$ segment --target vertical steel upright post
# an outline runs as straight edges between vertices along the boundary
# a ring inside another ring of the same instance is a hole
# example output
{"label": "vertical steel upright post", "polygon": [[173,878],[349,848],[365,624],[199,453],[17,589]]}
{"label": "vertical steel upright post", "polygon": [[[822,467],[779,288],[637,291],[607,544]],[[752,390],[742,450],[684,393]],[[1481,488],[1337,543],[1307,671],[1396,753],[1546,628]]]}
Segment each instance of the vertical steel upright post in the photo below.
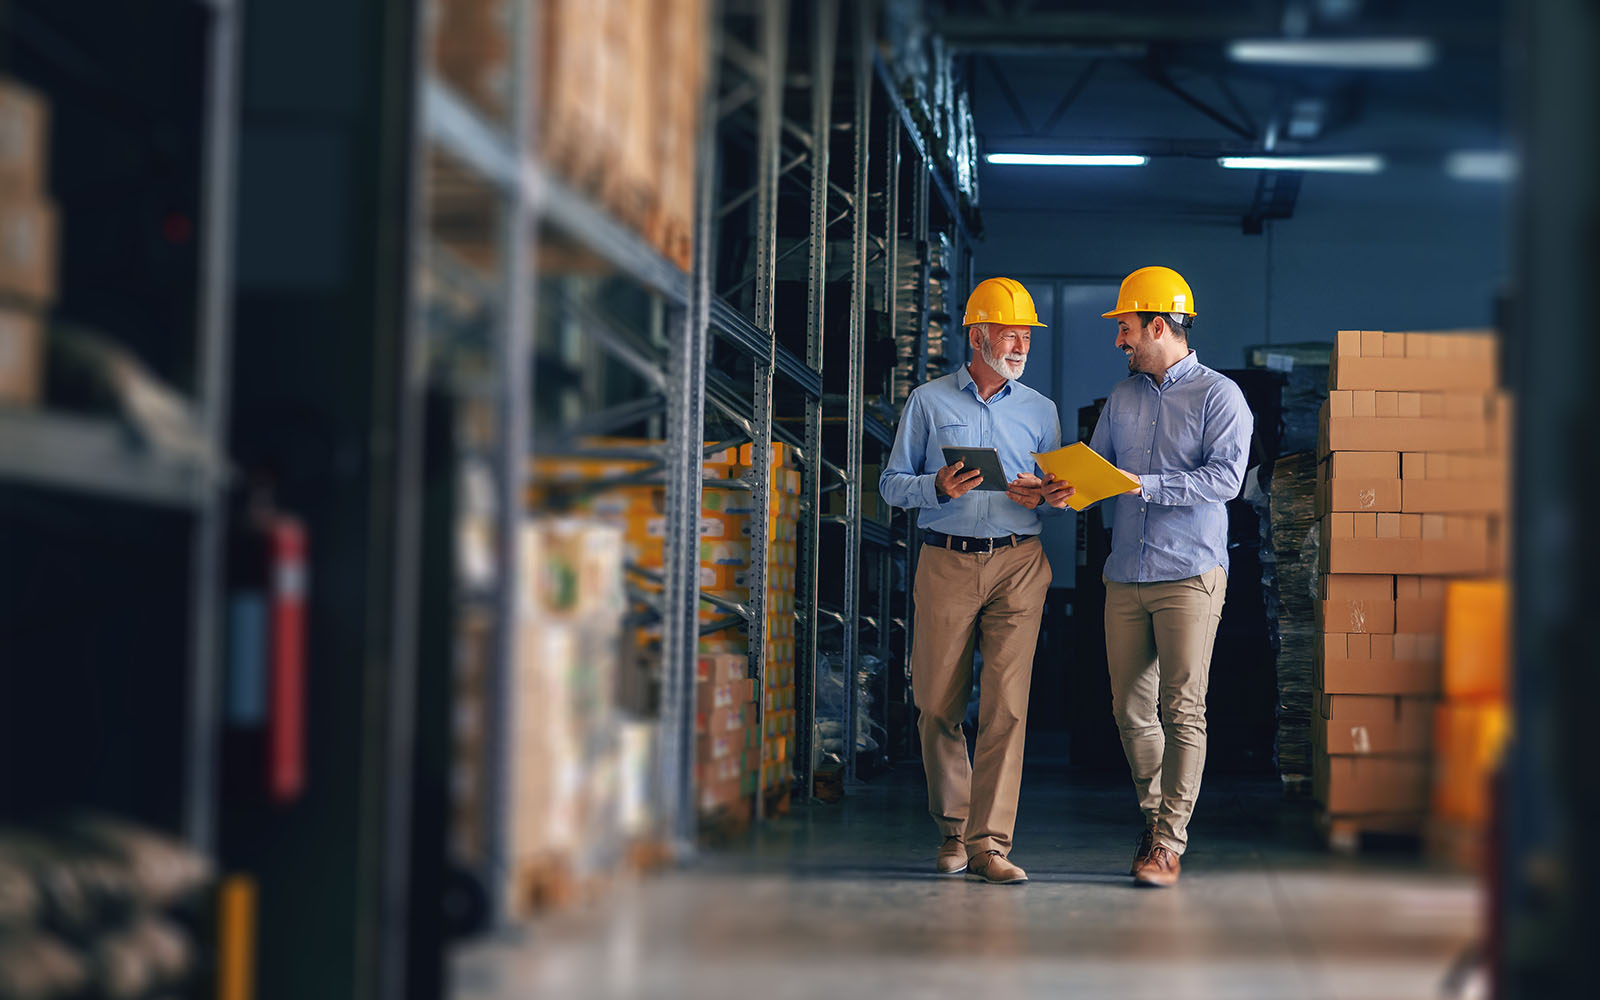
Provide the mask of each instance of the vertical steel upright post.
{"label": "vertical steel upright post", "polygon": [[[817,744],[815,710],[818,667],[817,582],[820,535],[821,482],[825,471],[822,440],[822,399],[808,399],[804,407],[807,458],[802,489],[801,536],[804,541],[797,551],[797,606],[796,681],[797,687],[796,758],[804,794],[809,798],[814,793]],[[812,43],[811,194],[808,257],[807,365],[821,373],[825,359],[824,309],[827,278],[827,242],[831,115],[839,0],[823,0],[813,6]]]}
{"label": "vertical steel upright post", "polygon": [[[897,321],[900,207],[901,137],[899,115],[891,94],[884,108],[885,176],[885,253],[884,308],[889,322],[892,339]],[[882,690],[885,724],[885,748],[892,746],[889,724],[889,660],[893,611],[892,586],[894,533],[890,531],[891,546],[881,554],[878,601],[880,653],[884,665]],[[909,656],[909,636],[903,646]],[[910,555],[908,550],[906,564],[909,571]],[[909,514],[906,523],[909,536]]]}
{"label": "vertical steel upright post", "polygon": [[223,471],[227,454],[234,214],[233,180],[237,141],[240,30],[243,14],[241,2],[213,6],[206,34],[208,73],[202,125],[202,223],[199,258],[197,356],[197,407],[216,479],[208,482],[192,528],[190,607],[188,738],[185,754],[185,797],[182,822],[185,838],[192,847],[208,856],[214,851],[216,838],[221,685],[220,596],[222,589],[222,547],[226,516]]}
{"label": "vertical steel upright post", "polygon": [[[789,14],[787,0],[772,0],[762,5],[762,52],[764,76],[760,101],[757,205],[753,220],[755,249],[755,323],[766,337],[766,355],[755,360],[754,411],[751,470],[754,505],[757,512],[751,524],[751,579],[748,628],[750,673],[755,682],[756,724],[764,746],[765,738],[766,646],[769,584],[768,569],[771,504],[771,452],[773,412],[772,388],[776,359],[775,314],[778,181]],[[764,788],[758,788],[754,805],[758,819],[764,815]]]}
{"label": "vertical steel upright post", "polygon": [[[501,296],[492,339],[496,409],[496,572],[494,649],[490,682],[489,824],[486,851],[494,919],[502,927],[514,919],[509,889],[514,861],[511,833],[516,761],[511,751],[518,724],[515,712],[519,621],[523,601],[520,542],[524,514],[526,475],[533,459],[532,440],[535,281],[529,277],[537,215],[536,193],[520,173],[500,194],[504,214],[499,227],[499,272],[497,286]],[[536,0],[521,0],[512,7],[513,79],[531,80]],[[532,124],[534,95],[524,86],[513,88],[508,131],[519,162],[536,161]]]}
{"label": "vertical steel upright post", "polygon": [[861,494],[864,406],[864,365],[867,303],[866,268],[870,110],[872,71],[869,45],[872,5],[869,0],[859,0],[856,6],[856,23],[852,32],[855,93],[851,297],[847,398],[846,521],[845,528],[843,657],[845,668],[845,780],[852,783],[856,776],[857,728],[859,711],[857,704],[858,650],[860,643]]}
{"label": "vertical steel upright post", "polygon": [[693,254],[686,306],[669,316],[668,384],[677,388],[667,393],[666,517],[667,521],[664,612],[663,684],[659,770],[665,823],[681,854],[692,847],[696,814],[694,772],[695,666],[698,642],[698,524],[702,498],[702,449],[705,391],[705,372],[710,293],[710,221],[713,211],[712,165],[715,154],[716,32],[706,27],[712,41],[704,76],[707,83],[700,102]]}

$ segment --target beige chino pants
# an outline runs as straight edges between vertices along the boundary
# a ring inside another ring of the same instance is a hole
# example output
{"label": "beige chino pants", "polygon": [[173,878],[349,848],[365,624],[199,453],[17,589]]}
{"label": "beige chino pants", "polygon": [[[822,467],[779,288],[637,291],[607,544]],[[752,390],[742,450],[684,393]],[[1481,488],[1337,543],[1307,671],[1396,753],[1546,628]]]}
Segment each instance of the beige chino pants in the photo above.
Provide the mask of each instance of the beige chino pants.
{"label": "beige chino pants", "polygon": [[1206,752],[1206,698],[1211,658],[1227,586],[1226,572],[1219,566],[1203,574],[1179,581],[1133,584],[1106,581],[1105,632],[1113,711],[1146,824],[1154,829],[1154,842],[1182,855],[1187,845],[1187,830],[1200,787]]}
{"label": "beige chino pants", "polygon": [[[971,857],[990,850],[1009,855],[1019,798],[1029,693],[1036,643],[1052,570],[1036,536],[988,553],[962,553],[925,544],[921,550],[914,583],[915,610],[911,659],[914,702],[920,711],[918,726],[928,788],[929,810],[943,836],[962,836]],[[972,683],[973,651],[976,645],[983,655],[976,753],[969,763],[963,725]]]}

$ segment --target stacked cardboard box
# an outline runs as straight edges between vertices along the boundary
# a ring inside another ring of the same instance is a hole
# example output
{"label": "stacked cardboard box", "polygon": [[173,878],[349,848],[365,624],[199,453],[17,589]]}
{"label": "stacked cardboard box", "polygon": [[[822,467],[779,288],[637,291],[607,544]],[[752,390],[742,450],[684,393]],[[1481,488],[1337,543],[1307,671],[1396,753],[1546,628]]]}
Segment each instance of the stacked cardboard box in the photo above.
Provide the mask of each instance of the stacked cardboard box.
{"label": "stacked cardboard box", "polygon": [[510,0],[434,0],[425,5],[432,60],[436,72],[464,99],[497,124],[508,125],[515,83],[512,38],[516,4]]}
{"label": "stacked cardboard box", "polygon": [[0,78],[0,406],[37,406],[43,382],[43,315],[56,293],[56,212],[46,196],[47,105],[39,95],[9,79]]}
{"label": "stacked cardboard box", "polygon": [[510,697],[512,720],[508,764],[511,774],[511,897],[515,908],[527,913],[555,892],[546,882],[554,871],[566,878],[599,877],[620,867],[629,833],[623,827],[625,781],[622,773],[623,727],[613,698],[624,614],[622,533],[612,526],[579,518],[545,518],[526,521],[519,540],[522,575],[518,604],[517,646]]}
{"label": "stacked cardboard box", "polygon": [[[757,732],[761,752],[750,777],[750,789],[771,793],[786,790],[793,776],[792,749],[795,713],[795,615],[800,473],[788,448],[780,442],[770,444],[765,595],[765,686],[761,694],[764,711],[764,732]],[[726,586],[721,595],[741,604],[749,600],[754,580],[749,542],[753,534],[751,519],[758,515],[752,494],[744,490],[708,487],[704,490],[701,552],[702,588],[713,592]],[[750,445],[708,459],[704,471],[708,479],[749,478],[755,456]],[[748,652],[748,639],[742,628],[731,628],[702,638],[702,652]],[[703,609],[703,615],[713,619],[721,613]]]}
{"label": "stacked cardboard box", "polygon": [[1320,415],[1317,508],[1319,536],[1318,625],[1321,635],[1315,666],[1314,770],[1316,794],[1330,831],[1422,831],[1429,805],[1436,708],[1441,692],[1446,578],[1491,576],[1506,566],[1506,454],[1510,403],[1497,389],[1496,340],[1488,333],[1431,334],[1342,331],[1338,336],[1330,370],[1330,393]]}
{"label": "stacked cardboard box", "polygon": [[690,267],[698,139],[707,68],[707,0],[550,0],[539,5],[540,83],[535,125],[542,157],[552,169],[585,192],[598,196],[609,210],[682,268]]}

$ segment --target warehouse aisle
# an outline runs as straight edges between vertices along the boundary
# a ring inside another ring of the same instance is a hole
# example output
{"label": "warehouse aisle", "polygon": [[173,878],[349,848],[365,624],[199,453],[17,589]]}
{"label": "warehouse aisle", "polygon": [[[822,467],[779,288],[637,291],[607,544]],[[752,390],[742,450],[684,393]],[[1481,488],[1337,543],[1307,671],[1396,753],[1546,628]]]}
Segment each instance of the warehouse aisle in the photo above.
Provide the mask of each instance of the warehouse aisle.
{"label": "warehouse aisle", "polygon": [[931,875],[933,831],[923,812],[920,773],[906,767],[836,805],[803,808],[757,832],[737,849],[704,856],[691,867],[631,887],[586,911],[558,915],[532,925],[515,940],[476,946],[456,962],[458,1000],[522,997],[798,998],[1025,997],[1437,997],[1449,968],[1470,942],[1480,892],[1470,879],[1429,871],[1407,857],[1336,858],[1318,849],[1310,834],[1309,807],[1282,803],[1275,780],[1213,778],[1202,797],[1181,885],[1172,891],[1136,890],[1125,873],[1137,831],[1129,793],[1121,781],[1069,778],[1064,771],[1029,769],[1014,858],[1031,873],[1027,886],[995,887]]}

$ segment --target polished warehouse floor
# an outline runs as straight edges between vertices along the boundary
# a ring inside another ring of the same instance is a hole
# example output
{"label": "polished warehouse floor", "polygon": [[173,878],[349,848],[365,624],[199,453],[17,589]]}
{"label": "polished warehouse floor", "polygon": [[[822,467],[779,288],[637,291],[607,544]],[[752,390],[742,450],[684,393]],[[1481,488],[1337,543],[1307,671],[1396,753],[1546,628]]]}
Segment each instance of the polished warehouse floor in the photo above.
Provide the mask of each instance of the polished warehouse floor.
{"label": "polished warehouse floor", "polygon": [[1321,849],[1313,836],[1309,804],[1284,800],[1274,779],[1209,778],[1197,810],[1181,883],[1171,890],[1136,889],[1126,873],[1139,827],[1130,786],[1111,777],[1073,777],[1066,770],[1029,769],[1013,857],[1032,877],[1020,886],[989,886],[931,873],[937,834],[926,816],[920,772],[912,765],[857,789],[840,805],[806,805],[752,833],[748,841],[634,885],[580,911],[556,914],[504,938],[465,948],[454,963],[455,995],[461,1000],[516,998],[870,998],[1190,998],[1418,998],[1481,995],[1479,978],[1451,974],[1474,942],[1482,893],[1471,879],[1430,869],[1412,855],[1335,857]]}

